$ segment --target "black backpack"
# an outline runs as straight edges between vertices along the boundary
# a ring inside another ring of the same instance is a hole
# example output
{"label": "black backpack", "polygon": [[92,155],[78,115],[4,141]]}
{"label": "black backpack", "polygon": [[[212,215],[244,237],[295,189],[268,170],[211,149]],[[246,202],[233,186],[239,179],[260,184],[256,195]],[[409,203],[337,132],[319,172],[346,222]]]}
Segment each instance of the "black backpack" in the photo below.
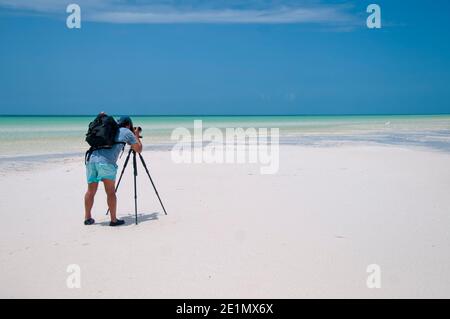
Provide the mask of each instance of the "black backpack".
{"label": "black backpack", "polygon": [[100,113],[89,125],[88,131],[86,135],[86,141],[90,146],[89,150],[86,153],[85,158],[85,162],[89,161],[90,157],[95,150],[102,149],[110,149],[115,144],[126,144],[122,142],[116,142],[116,137],[119,131],[119,126],[113,117],[108,115],[104,113]]}

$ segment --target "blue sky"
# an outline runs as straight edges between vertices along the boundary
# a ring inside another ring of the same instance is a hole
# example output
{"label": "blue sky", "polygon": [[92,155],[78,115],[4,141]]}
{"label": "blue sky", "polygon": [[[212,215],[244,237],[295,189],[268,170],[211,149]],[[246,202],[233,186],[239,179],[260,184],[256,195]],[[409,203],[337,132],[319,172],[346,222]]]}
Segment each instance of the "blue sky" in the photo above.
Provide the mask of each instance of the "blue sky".
{"label": "blue sky", "polygon": [[[446,0],[426,1],[363,1],[222,0],[218,1],[184,0],[129,1],[107,0],[33,0],[0,0],[0,114],[93,114],[102,110],[117,114],[156,114],[160,115],[201,114],[421,114],[450,113],[450,2]],[[366,29],[366,8],[371,2],[381,5],[383,27],[380,31]],[[82,28],[78,30],[66,28],[66,6],[70,3],[78,3],[82,10]]]}

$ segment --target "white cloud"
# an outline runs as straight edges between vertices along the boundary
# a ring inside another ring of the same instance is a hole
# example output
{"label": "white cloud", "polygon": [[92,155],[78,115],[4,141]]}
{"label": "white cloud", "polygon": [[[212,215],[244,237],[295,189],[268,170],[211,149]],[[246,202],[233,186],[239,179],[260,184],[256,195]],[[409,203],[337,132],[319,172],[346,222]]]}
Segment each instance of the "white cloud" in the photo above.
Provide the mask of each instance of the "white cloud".
{"label": "white cloud", "polygon": [[241,0],[227,1],[203,1],[197,0],[185,1],[167,0],[149,1],[137,0],[133,1],[115,0],[74,0],[70,1],[52,0],[0,0],[0,6],[11,10],[35,13],[42,13],[52,15],[66,15],[65,9],[68,3],[76,3],[81,6],[83,18],[88,21],[112,23],[158,24],[191,23],[258,24],[284,24],[305,23],[353,25],[353,17],[349,12],[348,6],[323,4],[316,1],[303,1],[301,5],[296,1],[271,1],[263,0],[245,1]]}
{"label": "white cloud", "polygon": [[94,21],[122,23],[239,23],[243,24],[248,23],[274,24],[289,23],[313,23],[336,22],[344,22],[346,19],[333,10],[328,8],[319,8],[315,9],[303,8],[289,8],[283,7],[264,10],[234,10],[230,9],[214,10],[188,11],[169,10],[159,11],[154,11],[150,10],[142,12],[128,11],[117,11],[97,12],[88,18]]}

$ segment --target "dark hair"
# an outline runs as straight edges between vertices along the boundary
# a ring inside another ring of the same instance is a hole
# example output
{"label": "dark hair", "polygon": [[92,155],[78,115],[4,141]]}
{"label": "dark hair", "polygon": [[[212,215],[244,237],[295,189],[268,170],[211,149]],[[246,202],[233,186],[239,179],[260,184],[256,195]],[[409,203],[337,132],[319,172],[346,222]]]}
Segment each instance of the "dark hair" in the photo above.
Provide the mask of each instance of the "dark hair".
{"label": "dark hair", "polygon": [[133,129],[133,124],[131,118],[128,116],[123,116],[119,119],[118,123],[119,127],[125,127],[129,125],[131,129],[132,127]]}

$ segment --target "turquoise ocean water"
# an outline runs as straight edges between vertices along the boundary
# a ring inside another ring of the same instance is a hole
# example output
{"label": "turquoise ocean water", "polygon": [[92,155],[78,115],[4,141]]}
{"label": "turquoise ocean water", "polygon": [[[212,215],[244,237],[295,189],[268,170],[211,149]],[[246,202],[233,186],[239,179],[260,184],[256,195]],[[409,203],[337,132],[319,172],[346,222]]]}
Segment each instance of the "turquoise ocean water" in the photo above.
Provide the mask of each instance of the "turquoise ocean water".
{"label": "turquoise ocean water", "polygon": [[[450,115],[437,115],[435,116],[210,116],[206,117],[196,116],[164,117],[139,116],[133,117],[134,124],[143,127],[144,142],[145,148],[150,149],[154,148],[169,149],[175,142],[170,139],[173,129],[180,127],[192,129],[194,120],[203,120],[203,128],[213,127],[224,128],[231,127],[280,128],[280,143],[285,144],[321,146],[339,145],[347,142],[367,144],[408,145],[431,148],[443,151],[450,151]],[[84,139],[88,124],[94,118],[90,116],[70,117],[44,116],[0,116],[0,161],[9,161],[34,158],[65,157],[83,154],[87,147]]]}

